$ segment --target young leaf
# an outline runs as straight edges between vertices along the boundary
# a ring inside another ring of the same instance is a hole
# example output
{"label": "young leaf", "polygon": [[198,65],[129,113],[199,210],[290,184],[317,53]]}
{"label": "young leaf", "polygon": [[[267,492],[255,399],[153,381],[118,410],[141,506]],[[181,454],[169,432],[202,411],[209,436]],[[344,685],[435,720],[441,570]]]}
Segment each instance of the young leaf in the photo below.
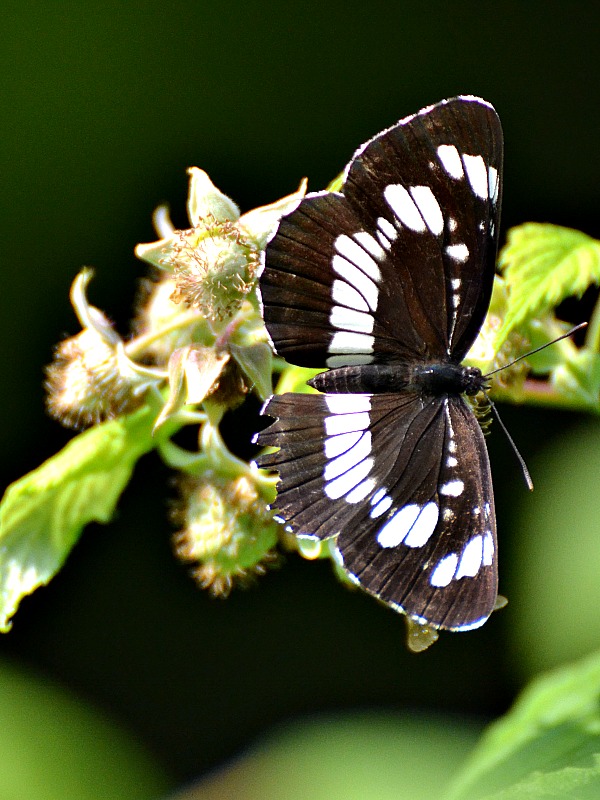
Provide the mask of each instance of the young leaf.
{"label": "young leaf", "polygon": [[528,223],[509,230],[508,242],[499,255],[499,265],[509,289],[509,307],[496,343],[499,348],[509,332],[531,318],[547,313],[568,296],[581,296],[590,284],[600,283],[600,243],[582,232],[550,224]]}
{"label": "young leaf", "polygon": [[0,631],[5,632],[11,628],[10,620],[22,598],[50,580],[62,565],[86,524],[92,521],[108,522],[111,518],[120,495],[128,482],[137,459],[156,445],[151,435],[156,412],[146,406],[131,414],[99,425],[82,433],[68,443],[65,448],[36,469],[8,487],[0,505]]}
{"label": "young leaf", "polygon": [[272,392],[272,350],[266,342],[258,342],[242,347],[231,342],[229,346],[230,352],[245,376],[252,385],[254,390],[261,400],[266,400]]}
{"label": "young leaf", "polygon": [[509,800],[521,798],[561,797],[600,798],[600,653],[538,678],[527,688],[507,715],[489,728],[466,766],[459,775],[449,795],[452,800]]}

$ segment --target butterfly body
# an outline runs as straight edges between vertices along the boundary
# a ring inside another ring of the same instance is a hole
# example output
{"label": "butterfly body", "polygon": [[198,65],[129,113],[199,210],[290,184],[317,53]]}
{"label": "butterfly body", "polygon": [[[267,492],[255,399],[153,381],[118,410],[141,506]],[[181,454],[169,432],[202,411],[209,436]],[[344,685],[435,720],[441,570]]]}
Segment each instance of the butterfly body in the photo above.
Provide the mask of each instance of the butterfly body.
{"label": "butterfly body", "polygon": [[494,279],[501,192],[502,133],[497,114],[487,102],[473,97],[457,97],[422,110],[379,134],[356,151],[346,170],[342,192],[310,194],[285,218],[267,246],[259,287],[266,326],[276,351],[293,364],[327,369],[309,381],[322,394],[289,394],[272,397],[262,412],[276,420],[256,438],[259,444],[281,448],[260,458],[259,465],[279,471],[277,512],[296,536],[335,540],[340,563],[353,581],[390,606],[431,627],[463,631],[484,624],[497,599],[497,550],[495,513],[489,461],[482,432],[466,396],[486,390],[487,382],[478,369],[461,364],[484,322]]}
{"label": "butterfly body", "polygon": [[309,385],[322,392],[361,393],[416,391],[428,395],[462,394],[475,395],[487,389],[487,382],[478,368],[459,365],[449,362],[425,364],[417,362],[412,364],[390,364],[341,367],[319,374],[308,381]]}

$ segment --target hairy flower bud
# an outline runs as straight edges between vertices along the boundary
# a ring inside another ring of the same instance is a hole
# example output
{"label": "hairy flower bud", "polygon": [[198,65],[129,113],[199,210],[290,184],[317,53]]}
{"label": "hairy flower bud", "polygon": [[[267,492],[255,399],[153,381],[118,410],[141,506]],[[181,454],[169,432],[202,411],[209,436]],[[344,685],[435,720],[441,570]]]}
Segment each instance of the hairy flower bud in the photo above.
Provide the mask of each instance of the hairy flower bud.
{"label": "hairy flower bud", "polygon": [[80,428],[95,424],[137,407],[141,399],[133,393],[130,381],[122,375],[117,347],[109,342],[94,329],[86,328],[75,336],[64,340],[56,349],[54,360],[47,369],[47,406],[49,413],[67,427]]}
{"label": "hairy flower bud", "polygon": [[181,501],[174,514],[177,522],[183,526],[174,538],[176,554],[184,561],[195,563],[192,573],[197,582],[216,596],[227,597],[234,585],[244,586],[276,564],[279,558],[274,550],[279,528],[250,477],[243,475],[232,479],[206,472],[201,478],[186,477],[180,483]]}
{"label": "hairy flower bud", "polygon": [[172,300],[182,302],[185,306],[202,309],[207,318],[213,321],[221,321],[229,318],[240,308],[245,297],[253,285],[260,261],[260,249],[232,222],[218,222],[208,216],[192,229],[179,232],[179,239],[174,241],[171,252],[165,258],[165,264],[171,268],[176,285]]}
{"label": "hairy flower bud", "polygon": [[75,311],[83,329],[80,333],[63,341],[56,349],[53,362],[47,369],[46,388],[48,392],[47,405],[49,413],[68,427],[79,428],[98,423],[135,409],[140,405],[143,392],[152,384],[158,384],[164,380],[164,376],[156,371],[136,363],[127,356],[123,342],[103,312],[88,303],[86,292],[87,286],[92,276],[91,269],[83,269],[72,284],[70,296]]}

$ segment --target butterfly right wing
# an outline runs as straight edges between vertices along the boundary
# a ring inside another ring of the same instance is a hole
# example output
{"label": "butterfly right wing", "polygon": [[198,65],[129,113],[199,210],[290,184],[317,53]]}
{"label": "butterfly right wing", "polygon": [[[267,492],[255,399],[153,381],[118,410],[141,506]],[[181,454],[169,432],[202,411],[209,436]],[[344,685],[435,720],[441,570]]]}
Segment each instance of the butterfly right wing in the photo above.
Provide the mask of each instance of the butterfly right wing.
{"label": "butterfly right wing", "polygon": [[321,539],[337,536],[337,548],[345,570],[358,584],[387,604],[436,627],[464,630],[482,625],[493,609],[497,595],[496,536],[492,486],[487,452],[481,431],[470,406],[460,397],[426,399],[410,394],[287,394],[271,398],[265,412],[277,420],[256,437],[260,445],[285,447],[259,458],[259,465],[279,470],[278,496],[273,505],[294,534]]}

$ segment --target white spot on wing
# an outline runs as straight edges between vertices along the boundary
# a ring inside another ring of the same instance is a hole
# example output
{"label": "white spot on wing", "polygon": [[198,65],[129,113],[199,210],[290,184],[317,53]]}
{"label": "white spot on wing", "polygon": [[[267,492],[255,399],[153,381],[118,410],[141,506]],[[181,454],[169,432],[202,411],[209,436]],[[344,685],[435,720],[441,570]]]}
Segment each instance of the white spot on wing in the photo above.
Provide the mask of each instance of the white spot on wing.
{"label": "white spot on wing", "polygon": [[455,179],[460,179],[464,177],[464,173],[462,163],[457,148],[453,145],[440,145],[437,149],[437,155],[443,167],[449,176]]}
{"label": "white spot on wing", "polygon": [[464,489],[464,485],[463,481],[459,479],[455,479],[447,482],[443,484],[439,487],[439,493],[443,495],[448,496],[457,497],[461,495]]}
{"label": "white spot on wing", "polygon": [[325,443],[325,455],[327,459],[332,459],[344,453],[356,444],[361,437],[361,430],[352,432],[326,438]]}
{"label": "white spot on wing", "polygon": [[337,305],[332,308],[329,319],[330,324],[336,328],[368,334],[372,333],[374,325],[374,318],[371,314]]}
{"label": "white spot on wing", "polygon": [[494,544],[492,535],[490,531],[486,531],[484,535],[483,542],[483,555],[482,562],[483,566],[490,566],[493,564],[494,550]]}
{"label": "white spot on wing", "polygon": [[406,505],[394,514],[389,521],[384,524],[377,534],[377,541],[383,548],[395,547],[402,543],[410,547],[421,547],[427,542],[433,533],[437,524],[439,513],[436,503],[430,502],[423,506],[416,504]]}
{"label": "white spot on wing", "polygon": [[375,505],[376,504],[386,495],[386,491],[385,488],[379,488],[376,493],[375,493],[371,499],[371,505]]}
{"label": "white spot on wing", "polygon": [[422,508],[418,517],[404,541],[405,545],[411,547],[421,547],[426,544],[436,528],[439,516],[439,507],[433,502],[429,502]]}
{"label": "white spot on wing", "polygon": [[353,233],[353,238],[376,259],[381,260],[386,257],[385,251],[374,237],[373,235],[366,231],[360,231],[354,234]]}
{"label": "white spot on wing", "polygon": [[463,154],[463,159],[470,185],[474,193],[482,199],[488,199],[488,176],[484,160],[481,155],[474,156],[474,155]]}
{"label": "white spot on wing", "polygon": [[400,184],[392,184],[385,187],[383,194],[386,201],[394,213],[403,224],[408,228],[416,232],[424,232],[426,229],[426,225],[417,206],[406,188]]}
{"label": "white spot on wing", "polygon": [[384,217],[378,217],[377,224],[381,232],[391,241],[393,241],[397,238],[398,232],[396,228],[389,220]]}
{"label": "white spot on wing", "polygon": [[345,497],[345,501],[349,503],[357,503],[362,501],[371,492],[375,485],[375,481],[373,478],[369,478],[363,481]]}
{"label": "white spot on wing", "polygon": [[467,247],[463,242],[459,244],[450,245],[445,248],[446,254],[451,258],[458,263],[464,263],[468,260],[469,256],[469,251]]}
{"label": "white spot on wing", "polygon": [[365,300],[371,310],[376,310],[377,306],[379,292],[376,284],[362,271],[354,264],[339,254],[335,254],[332,260],[332,267],[335,272],[357,290]]}
{"label": "white spot on wing", "polygon": [[381,280],[381,273],[377,264],[371,255],[353,239],[343,233],[335,239],[334,246],[337,252],[353,263],[375,281]]}
{"label": "white spot on wing", "polygon": [[326,360],[326,366],[332,369],[342,366],[369,364],[373,362],[373,355],[359,354],[347,354],[345,355],[336,355],[328,356]]}
{"label": "white spot on wing", "polygon": [[351,469],[357,465],[370,455],[371,451],[371,433],[367,429],[362,435],[358,442],[351,448],[342,454],[327,463],[324,470],[324,481],[330,481]]}
{"label": "white spot on wing", "polygon": [[430,582],[432,586],[441,587],[445,587],[452,581],[458,562],[458,555],[455,553],[451,553],[440,560],[432,573],[430,577]]}
{"label": "white spot on wing", "polygon": [[360,353],[365,354],[369,354],[373,352],[374,338],[373,336],[362,333],[338,331],[333,336],[328,348],[328,352],[332,354]]}
{"label": "white spot on wing", "polygon": [[464,577],[474,577],[478,572],[482,564],[483,552],[483,540],[481,535],[476,535],[468,541],[461,555],[457,571],[454,577],[457,579]]}
{"label": "white spot on wing", "polygon": [[358,431],[364,431],[370,425],[370,420],[368,412],[363,412],[359,413],[342,413],[324,418],[326,436],[331,436]]}
{"label": "white spot on wing", "polygon": [[367,394],[349,394],[329,394],[325,395],[325,401],[329,411],[335,414],[354,413],[371,410],[371,395]]}
{"label": "white spot on wing", "polygon": [[437,236],[441,235],[444,229],[444,222],[442,212],[438,202],[429,186],[414,186],[410,188],[410,192],[427,226],[433,235]]}
{"label": "white spot on wing", "polygon": [[348,471],[326,484],[325,489],[325,493],[332,499],[338,499],[350,492],[367,477],[374,463],[372,458],[366,458]]}
{"label": "white spot on wing", "polygon": [[369,307],[362,294],[345,281],[339,279],[335,279],[332,286],[332,297],[335,302],[341,304],[358,311],[369,312]]}
{"label": "white spot on wing", "polygon": [[395,513],[388,522],[384,524],[377,534],[377,541],[380,546],[386,548],[395,547],[402,543],[420,514],[422,506],[415,504],[410,504],[405,506]]}
{"label": "white spot on wing", "polygon": [[488,175],[489,195],[491,199],[493,204],[496,205],[498,199],[499,189],[499,177],[497,169],[492,166],[488,166]]}
{"label": "white spot on wing", "polygon": [[371,502],[373,506],[370,513],[370,517],[374,519],[380,516],[386,512],[391,507],[393,502],[391,497],[385,494],[375,503],[373,503],[374,497]]}

